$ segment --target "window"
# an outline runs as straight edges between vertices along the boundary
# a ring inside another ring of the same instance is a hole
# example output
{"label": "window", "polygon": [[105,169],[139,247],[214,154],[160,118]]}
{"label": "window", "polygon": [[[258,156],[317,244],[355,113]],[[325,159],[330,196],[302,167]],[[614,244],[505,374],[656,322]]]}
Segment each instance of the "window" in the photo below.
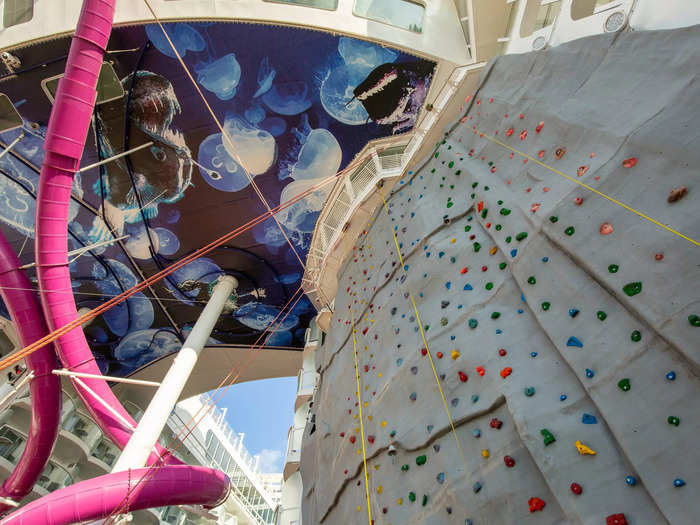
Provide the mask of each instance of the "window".
{"label": "window", "polygon": [[21,453],[25,439],[10,428],[5,425],[0,431],[0,455],[9,461],[14,464],[18,460]]}
{"label": "window", "polygon": [[553,1],[555,2],[544,3],[540,6],[535,23],[535,31],[549,26],[553,24],[561,8],[561,4],[560,0]]}
{"label": "window", "polygon": [[[618,2],[613,5],[613,0],[573,0],[571,11],[571,16],[573,20],[579,20],[592,15],[597,12],[603,11],[619,7],[620,3]],[[603,8],[608,5],[607,9]]]}
{"label": "window", "polygon": [[[111,64],[107,62],[103,62],[98,79],[96,105],[104,104],[104,103],[119,99],[124,96],[124,91],[121,83]],[[59,80],[65,75],[61,74],[56,76],[50,77],[41,81],[42,88],[53,105]]]}
{"label": "window", "polygon": [[33,18],[34,4],[34,0],[4,0],[3,25],[6,28],[28,22]]}
{"label": "window", "polygon": [[337,10],[338,0],[263,0],[266,2],[282,3],[287,4],[291,4],[317,8],[329,10]]}
{"label": "window", "polygon": [[[3,132],[22,127],[23,123],[22,119],[10,99],[4,94],[0,94],[0,132]],[[4,332],[5,331],[0,331],[0,354],[5,355],[13,349],[13,344]]]}
{"label": "window", "polygon": [[355,0],[354,14],[358,16],[374,20],[405,29],[418,33],[422,33],[422,25],[425,9],[423,5],[410,0]]}

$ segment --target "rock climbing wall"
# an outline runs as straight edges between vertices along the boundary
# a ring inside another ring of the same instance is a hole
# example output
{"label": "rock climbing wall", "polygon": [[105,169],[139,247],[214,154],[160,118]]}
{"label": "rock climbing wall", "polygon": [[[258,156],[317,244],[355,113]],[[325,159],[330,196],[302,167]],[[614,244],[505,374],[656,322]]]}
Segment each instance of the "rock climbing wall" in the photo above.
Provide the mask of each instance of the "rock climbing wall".
{"label": "rock climbing wall", "polygon": [[537,53],[499,57],[486,68],[478,91],[464,102],[462,116],[422,166],[399,182],[354,246],[348,246],[330,330],[315,359],[322,376],[313,407],[315,425],[307,425],[301,461],[304,524],[367,524],[367,493],[375,524],[695,524],[700,514],[700,455],[697,441],[700,430],[700,203],[698,191],[700,95],[700,28],[681,30],[600,35]]}

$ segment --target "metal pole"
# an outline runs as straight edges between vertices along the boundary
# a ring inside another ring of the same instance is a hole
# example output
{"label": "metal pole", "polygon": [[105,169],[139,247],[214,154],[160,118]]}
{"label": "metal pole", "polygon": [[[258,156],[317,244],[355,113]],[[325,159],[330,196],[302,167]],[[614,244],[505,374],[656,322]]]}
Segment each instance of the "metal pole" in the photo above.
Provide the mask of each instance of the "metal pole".
{"label": "metal pole", "polygon": [[167,422],[168,417],[175,406],[184,387],[229,297],[238,283],[236,279],[230,276],[223,276],[215,286],[211,297],[177,355],[142,417],[136,429],[113,468],[114,472],[143,467]]}
{"label": "metal pole", "polygon": [[1,153],[0,151],[0,159],[3,157],[12,150],[17,143],[24,137],[24,132],[21,132],[19,136],[7,146],[6,147]]}

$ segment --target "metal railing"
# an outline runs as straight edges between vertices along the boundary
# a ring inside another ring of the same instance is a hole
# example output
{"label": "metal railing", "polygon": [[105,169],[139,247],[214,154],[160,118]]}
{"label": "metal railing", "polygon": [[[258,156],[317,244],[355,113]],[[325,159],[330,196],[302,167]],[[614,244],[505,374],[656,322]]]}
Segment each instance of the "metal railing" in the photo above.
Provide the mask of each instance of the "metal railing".
{"label": "metal railing", "polygon": [[304,427],[290,427],[288,434],[288,440],[286,456],[286,463],[295,462],[299,462],[301,453],[302,439],[304,431]]}
{"label": "metal railing", "polygon": [[298,381],[297,396],[306,395],[312,395],[316,387],[318,380],[318,373],[312,370],[303,371],[303,369],[299,371],[297,379]]}

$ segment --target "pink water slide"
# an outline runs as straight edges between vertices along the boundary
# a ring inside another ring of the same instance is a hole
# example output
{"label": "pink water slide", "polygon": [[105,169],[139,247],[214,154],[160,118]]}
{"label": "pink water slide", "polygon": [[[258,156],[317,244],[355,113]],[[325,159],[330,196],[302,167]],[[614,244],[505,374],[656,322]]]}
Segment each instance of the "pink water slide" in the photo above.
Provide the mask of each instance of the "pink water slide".
{"label": "pink water slide", "polygon": [[[97,81],[111,29],[116,0],[85,0],[71,46],[64,76],[59,83],[46,135],[44,160],[41,171],[36,212],[35,237],[35,252],[41,301],[49,330],[55,330],[76,319],[78,315],[72,291],[67,255],[67,223],[73,177],[79,165],[94,109]],[[213,507],[223,502],[230,491],[230,481],[224,473],[210,468],[183,465],[160,446],[149,458],[150,467],[109,474],[61,489],[23,507],[1,521],[1,525],[62,525],[104,518],[113,514],[160,506],[189,504]],[[105,403],[100,402],[82,387],[74,383],[76,390],[98,425],[117,446],[123,448],[131,436],[131,427],[136,425],[103,379],[83,379],[84,383]],[[82,331],[79,326],[57,339],[56,349],[63,366],[73,371],[94,374],[101,373]]]}

